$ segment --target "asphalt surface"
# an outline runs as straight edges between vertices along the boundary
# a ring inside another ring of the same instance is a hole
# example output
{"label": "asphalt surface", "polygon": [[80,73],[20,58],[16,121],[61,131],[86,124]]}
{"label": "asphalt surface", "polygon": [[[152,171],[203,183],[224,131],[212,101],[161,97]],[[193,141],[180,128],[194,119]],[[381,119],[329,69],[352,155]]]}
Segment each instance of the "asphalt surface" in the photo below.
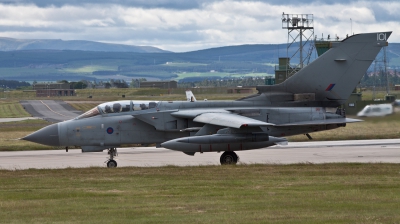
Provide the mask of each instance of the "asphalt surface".
{"label": "asphalt surface", "polygon": [[76,117],[83,112],[76,110],[68,104],[63,101],[53,100],[28,100],[26,101],[20,101],[21,104],[27,112],[31,114],[33,117],[37,117],[54,123],[71,119]]}
{"label": "asphalt surface", "polygon": [[[385,140],[367,140],[345,141],[308,142],[294,143],[290,143],[286,146],[276,146],[262,149],[236,152],[240,158],[240,163],[249,164],[282,164],[305,163],[337,163],[341,162],[374,163],[400,163],[400,139],[389,139]],[[95,153],[81,153],[81,150],[74,149],[67,152],[63,150],[29,151],[5,152],[0,152],[0,169],[26,169],[33,168],[60,169],[70,167],[106,167],[105,161],[107,161],[107,151]],[[168,150],[163,148],[147,147],[137,147],[135,148],[124,148],[118,149],[118,155],[116,159],[119,167],[135,166],[138,167],[154,167],[170,165],[181,166],[219,165],[219,158],[222,153],[210,152],[201,154],[197,153],[193,156],[189,156],[181,152]]]}
{"label": "asphalt surface", "polygon": [[9,122],[21,121],[26,120],[30,120],[41,119],[37,117],[22,117],[20,118],[0,118],[0,123]]}

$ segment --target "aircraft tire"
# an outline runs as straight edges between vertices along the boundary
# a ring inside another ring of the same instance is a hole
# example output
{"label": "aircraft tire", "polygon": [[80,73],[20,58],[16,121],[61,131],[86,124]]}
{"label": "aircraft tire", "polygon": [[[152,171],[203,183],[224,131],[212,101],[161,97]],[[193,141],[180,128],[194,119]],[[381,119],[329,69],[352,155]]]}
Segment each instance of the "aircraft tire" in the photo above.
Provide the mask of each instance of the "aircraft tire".
{"label": "aircraft tire", "polygon": [[109,168],[113,168],[117,167],[117,162],[114,160],[109,160],[107,163],[107,167]]}
{"label": "aircraft tire", "polygon": [[233,165],[237,164],[237,163],[239,159],[239,158],[235,152],[230,151],[226,151],[221,155],[220,160],[221,165]]}

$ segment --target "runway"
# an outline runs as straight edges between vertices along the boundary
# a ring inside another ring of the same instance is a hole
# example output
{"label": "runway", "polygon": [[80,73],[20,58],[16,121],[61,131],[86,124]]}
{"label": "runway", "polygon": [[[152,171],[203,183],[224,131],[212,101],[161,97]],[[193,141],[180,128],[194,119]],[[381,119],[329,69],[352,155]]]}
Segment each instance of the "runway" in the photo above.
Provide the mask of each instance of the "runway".
{"label": "runway", "polygon": [[[387,139],[383,140],[332,141],[318,142],[312,142],[290,143],[286,146],[276,146],[262,149],[236,152],[240,158],[240,164],[282,164],[305,163],[337,163],[341,162],[374,163],[400,163],[400,139]],[[7,152],[0,152],[0,169],[28,169],[32,168],[39,169],[60,169],[70,167],[76,168],[81,167],[106,167],[107,154],[106,151],[97,153],[81,153],[81,150],[74,149],[67,152],[63,150],[29,151]],[[197,153],[193,156],[189,156],[181,152],[168,150],[163,148],[147,147],[137,147],[135,148],[122,148],[118,149],[118,156],[116,159],[118,163],[118,167],[134,166],[139,167],[149,167],[173,165],[182,166],[219,165],[219,158],[221,154],[216,152],[202,153],[204,154]]]}
{"label": "runway", "polygon": [[19,101],[24,108],[24,109],[34,117],[42,118],[50,122],[58,122],[71,119],[76,117],[83,113],[80,111],[78,111],[65,102],[60,100],[28,100],[26,101]]}
{"label": "runway", "polygon": [[34,117],[22,117],[18,118],[0,118],[0,123],[11,122],[21,121],[26,120],[33,120],[40,119],[42,118]]}

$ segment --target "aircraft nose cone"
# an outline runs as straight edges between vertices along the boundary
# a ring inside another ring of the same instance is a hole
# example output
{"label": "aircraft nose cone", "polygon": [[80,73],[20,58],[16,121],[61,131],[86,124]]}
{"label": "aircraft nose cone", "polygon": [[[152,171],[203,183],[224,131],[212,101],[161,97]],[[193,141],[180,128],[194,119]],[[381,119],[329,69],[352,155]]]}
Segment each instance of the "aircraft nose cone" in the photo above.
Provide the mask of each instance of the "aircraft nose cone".
{"label": "aircraft nose cone", "polygon": [[52,124],[37,131],[31,134],[26,136],[21,139],[29,141],[46,145],[54,146],[58,146],[60,145],[58,129],[58,124]]}

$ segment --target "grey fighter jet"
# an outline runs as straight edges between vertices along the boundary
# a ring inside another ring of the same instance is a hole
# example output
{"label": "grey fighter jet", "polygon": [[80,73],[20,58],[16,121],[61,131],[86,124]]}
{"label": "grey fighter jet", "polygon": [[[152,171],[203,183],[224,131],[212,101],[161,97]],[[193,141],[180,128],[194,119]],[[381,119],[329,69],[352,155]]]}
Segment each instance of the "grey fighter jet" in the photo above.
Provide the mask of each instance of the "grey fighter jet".
{"label": "grey fighter jet", "polygon": [[59,123],[50,125],[23,138],[25,140],[52,146],[80,146],[83,152],[99,152],[107,149],[109,154],[108,167],[116,167],[118,163],[114,159],[116,148],[124,144],[146,144],[155,143],[157,147],[163,147],[173,150],[177,150],[189,155],[193,155],[197,152],[223,152],[220,158],[221,164],[235,164],[239,160],[235,151],[257,149],[286,143],[285,136],[304,134],[343,127],[348,123],[361,121],[347,118],[342,110],[333,108],[339,108],[348,98],[382,47],[387,46],[387,40],[392,32],[380,32],[353,35],[340,42],[334,43],[328,51],[281,84],[270,86],[257,86],[258,93],[235,101],[195,101],[163,102],[127,100],[104,103],[73,119]]}

